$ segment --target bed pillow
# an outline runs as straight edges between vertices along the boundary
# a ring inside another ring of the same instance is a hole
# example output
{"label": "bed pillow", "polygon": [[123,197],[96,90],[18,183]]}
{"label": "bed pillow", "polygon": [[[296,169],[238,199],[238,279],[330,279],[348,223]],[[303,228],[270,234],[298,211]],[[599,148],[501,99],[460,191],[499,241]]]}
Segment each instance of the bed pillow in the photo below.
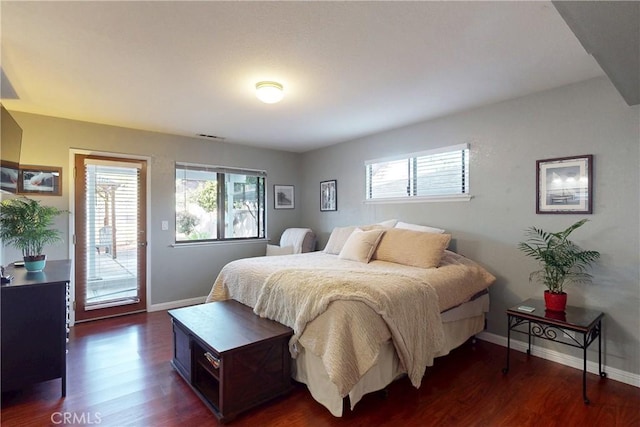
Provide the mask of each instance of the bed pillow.
{"label": "bed pillow", "polygon": [[396,228],[388,229],[382,237],[374,254],[373,259],[381,260],[406,265],[424,268],[431,268],[438,267],[451,238],[450,234],[435,233]]}
{"label": "bed pillow", "polygon": [[367,231],[375,229],[388,229],[380,224],[370,224],[372,225],[359,226],[335,227],[332,232],[323,252],[329,254],[339,255],[351,233],[357,228],[361,229],[363,231]]}
{"label": "bed pillow", "polygon": [[365,231],[357,227],[348,238],[339,254],[339,258],[342,259],[356,261],[364,263],[368,263],[376,249],[385,231],[382,229],[374,229]]}
{"label": "bed pillow", "polygon": [[394,219],[389,219],[391,220],[388,220],[377,223],[377,225],[379,225],[385,228],[392,228],[397,224],[398,220]]}
{"label": "bed pillow", "polygon": [[327,243],[323,252],[328,254],[332,254],[339,255],[344,245],[351,234],[357,227],[353,226],[347,227],[335,227],[332,232]]}
{"label": "bed pillow", "polygon": [[444,233],[445,230],[438,228],[407,223],[399,221],[395,224],[395,228],[401,229],[405,229],[424,232],[435,233]]}
{"label": "bed pillow", "polygon": [[266,252],[266,256],[288,255],[294,253],[294,247],[292,246],[282,246],[267,244]]}

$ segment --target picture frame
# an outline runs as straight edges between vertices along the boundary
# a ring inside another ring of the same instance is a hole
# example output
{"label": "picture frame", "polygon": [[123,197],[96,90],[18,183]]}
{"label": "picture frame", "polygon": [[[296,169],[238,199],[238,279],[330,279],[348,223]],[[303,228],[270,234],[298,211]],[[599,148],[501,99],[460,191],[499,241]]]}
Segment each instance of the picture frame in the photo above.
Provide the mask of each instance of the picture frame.
{"label": "picture frame", "polygon": [[18,181],[18,194],[32,194],[58,196],[62,196],[62,167],[56,167],[33,165],[20,165]]}
{"label": "picture frame", "polygon": [[293,185],[274,185],[274,209],[295,209],[295,193]]}
{"label": "picture frame", "polygon": [[17,163],[7,162],[3,161],[0,166],[0,190],[13,194],[17,194],[18,189],[19,167]]}
{"label": "picture frame", "polygon": [[536,214],[592,214],[593,198],[593,155],[577,156],[547,159],[536,161]]}
{"label": "picture frame", "polygon": [[337,180],[329,180],[320,182],[320,211],[337,211]]}

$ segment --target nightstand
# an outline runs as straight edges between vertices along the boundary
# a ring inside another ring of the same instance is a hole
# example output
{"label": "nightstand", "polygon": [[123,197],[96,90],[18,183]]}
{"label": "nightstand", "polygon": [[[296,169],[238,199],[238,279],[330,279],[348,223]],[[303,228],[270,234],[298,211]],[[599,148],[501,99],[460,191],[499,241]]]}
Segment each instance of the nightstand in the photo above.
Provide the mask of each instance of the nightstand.
{"label": "nightstand", "polygon": [[598,367],[599,375],[604,378],[606,374],[602,369],[602,363],[601,359],[602,347],[601,341],[603,312],[577,307],[568,306],[564,312],[553,312],[545,310],[544,300],[529,299],[507,310],[508,324],[506,367],[502,369],[504,374],[508,373],[509,369],[510,341],[512,331],[528,335],[528,344],[527,355],[531,353],[532,336],[583,349],[583,398],[585,405],[590,403],[586,393],[587,353],[587,349],[597,338],[598,342]]}

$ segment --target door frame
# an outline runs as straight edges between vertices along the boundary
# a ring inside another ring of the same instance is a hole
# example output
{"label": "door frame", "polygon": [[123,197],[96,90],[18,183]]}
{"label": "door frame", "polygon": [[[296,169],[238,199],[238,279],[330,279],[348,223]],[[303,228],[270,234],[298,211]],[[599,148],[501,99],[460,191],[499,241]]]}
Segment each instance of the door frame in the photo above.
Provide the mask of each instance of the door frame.
{"label": "door frame", "polygon": [[[145,251],[146,257],[146,280],[145,301],[146,305],[145,310],[149,311],[150,304],[151,288],[151,279],[150,281],[151,266],[150,251],[152,236],[150,225],[151,203],[151,157],[147,156],[131,154],[71,148],[69,151],[69,169],[73,175],[74,172],[76,155],[99,156],[146,161],[146,206],[144,207],[146,215],[146,232],[147,250]],[[69,210],[72,214],[68,215],[69,221],[68,249],[72,263],[72,271],[70,287],[69,322],[70,326],[75,325],[75,268],[76,264],[75,259],[75,246],[74,242],[75,230],[75,200],[75,177],[67,180],[69,199]]]}

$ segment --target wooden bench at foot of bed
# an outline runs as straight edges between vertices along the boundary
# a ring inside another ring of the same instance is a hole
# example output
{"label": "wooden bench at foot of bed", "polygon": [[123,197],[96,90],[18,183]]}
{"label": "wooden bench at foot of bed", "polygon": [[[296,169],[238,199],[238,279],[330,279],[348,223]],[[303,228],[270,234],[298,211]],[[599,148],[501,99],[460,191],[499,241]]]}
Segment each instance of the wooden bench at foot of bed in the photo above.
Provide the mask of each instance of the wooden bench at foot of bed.
{"label": "wooden bench at foot of bed", "polygon": [[171,364],[222,423],[230,421],[239,413],[273,398],[287,393],[292,389],[291,370],[291,360],[287,344],[293,332],[290,328],[273,321],[256,316],[250,308],[236,301],[228,300],[171,310],[168,312],[172,319],[174,338],[174,355]]}

